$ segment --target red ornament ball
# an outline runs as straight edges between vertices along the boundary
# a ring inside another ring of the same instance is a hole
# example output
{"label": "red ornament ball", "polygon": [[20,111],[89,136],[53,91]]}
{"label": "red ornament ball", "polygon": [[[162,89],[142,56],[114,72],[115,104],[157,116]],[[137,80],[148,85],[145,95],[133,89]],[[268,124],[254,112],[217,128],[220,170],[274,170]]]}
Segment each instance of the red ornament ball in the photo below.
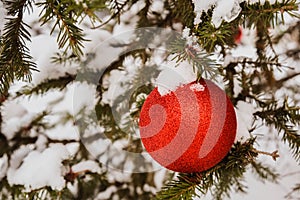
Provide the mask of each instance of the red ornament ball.
{"label": "red ornament ball", "polygon": [[163,96],[158,92],[158,88],[155,88],[149,95],[145,101],[141,110],[139,122],[141,140],[145,148],[152,158],[163,166],[174,171],[188,173],[204,171],[214,166],[224,158],[230,150],[235,140],[237,123],[234,108],[230,100],[222,89],[209,80],[202,79],[198,82],[193,82],[183,85],[175,90]]}

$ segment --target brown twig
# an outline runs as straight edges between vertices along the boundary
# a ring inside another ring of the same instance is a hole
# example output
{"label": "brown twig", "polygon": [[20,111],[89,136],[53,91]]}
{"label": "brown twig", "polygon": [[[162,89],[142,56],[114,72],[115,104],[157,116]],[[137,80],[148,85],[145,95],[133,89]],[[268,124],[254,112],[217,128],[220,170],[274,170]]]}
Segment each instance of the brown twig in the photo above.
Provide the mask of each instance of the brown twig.
{"label": "brown twig", "polygon": [[275,162],[277,158],[281,156],[278,154],[278,150],[275,150],[275,151],[271,153],[263,151],[257,150],[258,149],[253,149],[253,150],[255,153],[267,155],[272,157]]}

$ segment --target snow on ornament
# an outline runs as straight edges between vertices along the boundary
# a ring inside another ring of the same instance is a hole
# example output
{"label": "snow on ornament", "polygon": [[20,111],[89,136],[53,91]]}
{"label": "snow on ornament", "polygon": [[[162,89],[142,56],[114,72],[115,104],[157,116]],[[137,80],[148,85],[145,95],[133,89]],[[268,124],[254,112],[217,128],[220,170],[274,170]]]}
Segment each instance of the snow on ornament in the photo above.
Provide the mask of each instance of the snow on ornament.
{"label": "snow on ornament", "polygon": [[211,81],[202,79],[198,82],[193,82],[179,86],[176,90],[164,95],[159,94],[157,87],[151,92],[145,101],[141,110],[139,123],[141,140],[145,148],[152,158],[165,167],[174,171],[188,173],[204,171],[214,166],[224,158],[230,150],[235,140],[237,123],[236,122],[236,115],[232,104],[224,91]]}

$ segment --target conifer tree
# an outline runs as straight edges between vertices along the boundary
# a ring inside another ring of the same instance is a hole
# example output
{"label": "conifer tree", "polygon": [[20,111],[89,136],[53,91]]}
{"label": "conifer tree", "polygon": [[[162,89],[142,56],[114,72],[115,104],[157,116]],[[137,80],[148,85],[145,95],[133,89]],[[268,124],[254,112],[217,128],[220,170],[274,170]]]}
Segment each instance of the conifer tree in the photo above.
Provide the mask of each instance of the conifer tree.
{"label": "conifer tree", "polygon": [[[204,199],[209,194],[214,199],[229,199],[235,193],[247,193],[248,186],[245,173],[254,174],[260,181],[280,184],[282,177],[290,172],[276,171],[260,158],[273,159],[275,163],[281,158],[280,149],[265,150],[263,136],[273,138],[270,142],[274,147],[288,145],[290,155],[299,167],[300,157],[300,110],[299,103],[300,23],[299,0],[253,1],[232,0],[230,11],[222,15],[222,5],[226,0],[201,2],[196,0],[121,0],[39,0],[1,0],[0,17],[4,16],[0,24],[0,63],[0,199],[189,199]],[[221,84],[237,111],[243,104],[254,109],[248,113],[250,122],[242,129],[244,137],[238,138],[225,158],[215,166],[204,171],[191,173],[177,173],[163,169],[157,171],[151,159],[143,157],[145,151],[140,139],[137,135],[139,115],[146,98],[155,86],[155,80],[162,71],[155,60],[159,56],[162,63],[174,64],[174,70],[185,62],[185,69],[196,73],[196,81],[205,78]],[[294,185],[290,185],[285,199],[297,199],[300,195],[300,180]],[[50,53],[51,44],[45,41],[54,37],[58,51]],[[253,56],[248,55],[249,49],[243,52],[243,47],[248,48],[251,42]],[[61,109],[73,104],[73,110]],[[37,57],[39,51],[49,53]],[[32,112],[35,105],[42,108]],[[123,156],[119,151],[129,152]],[[121,148],[117,152],[113,147]]]}

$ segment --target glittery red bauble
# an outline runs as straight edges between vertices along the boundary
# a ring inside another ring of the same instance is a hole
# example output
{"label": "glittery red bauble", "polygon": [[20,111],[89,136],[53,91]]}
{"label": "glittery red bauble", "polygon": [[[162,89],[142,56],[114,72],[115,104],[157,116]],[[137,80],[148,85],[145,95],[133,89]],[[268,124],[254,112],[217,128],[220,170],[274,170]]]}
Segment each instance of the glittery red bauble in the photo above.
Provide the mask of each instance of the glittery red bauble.
{"label": "glittery red bauble", "polygon": [[174,91],[162,96],[156,88],[150,93],[143,105],[140,115],[139,125],[141,138],[145,148],[154,159],[163,166],[171,170],[179,172],[198,172],[206,170],[214,166],[226,156],[233,144],[236,134],[236,117],[233,105],[230,101],[225,92],[209,80],[202,79],[198,82],[193,82],[179,87]]}

